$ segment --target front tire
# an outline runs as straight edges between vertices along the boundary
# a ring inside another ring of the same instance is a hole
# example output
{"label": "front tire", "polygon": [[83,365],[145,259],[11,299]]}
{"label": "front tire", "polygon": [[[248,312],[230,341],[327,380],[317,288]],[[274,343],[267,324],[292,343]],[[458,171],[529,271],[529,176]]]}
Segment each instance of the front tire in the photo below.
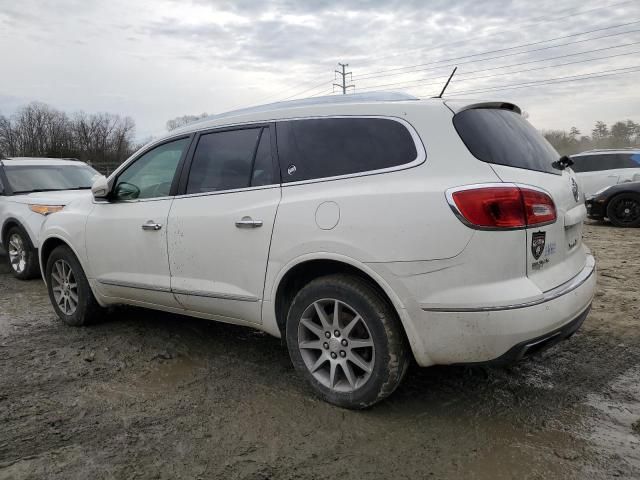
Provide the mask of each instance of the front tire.
{"label": "front tire", "polygon": [[633,193],[622,193],[611,199],[607,207],[607,215],[610,221],[614,226],[621,227],[640,227],[640,195]]}
{"label": "front tire", "polygon": [[410,357],[403,331],[395,310],[378,291],[365,281],[355,276],[336,274],[315,279],[302,288],[295,297],[288,313],[286,335],[289,352],[295,368],[321,398],[337,406],[353,409],[360,409],[368,407],[387,397],[397,388],[405,374]]}
{"label": "front tire", "polygon": [[18,280],[27,280],[37,278],[40,274],[37,251],[33,246],[29,237],[25,230],[19,226],[15,226],[10,228],[7,233],[4,247],[7,254],[12,273]]}
{"label": "front tire", "polygon": [[97,303],[80,263],[71,249],[64,244],[54,249],[47,261],[45,277],[50,300],[59,318],[68,325],[77,326],[85,325],[98,320],[103,313],[103,309]]}

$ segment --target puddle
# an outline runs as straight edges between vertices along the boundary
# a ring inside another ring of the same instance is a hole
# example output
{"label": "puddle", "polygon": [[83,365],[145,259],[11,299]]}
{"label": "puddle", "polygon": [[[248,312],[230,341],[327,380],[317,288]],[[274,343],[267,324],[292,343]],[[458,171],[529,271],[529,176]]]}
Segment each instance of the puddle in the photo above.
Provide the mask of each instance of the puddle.
{"label": "puddle", "polygon": [[188,384],[198,379],[205,368],[204,364],[191,358],[182,356],[178,356],[173,358],[165,360],[154,360],[155,365],[145,374],[141,378],[142,381],[136,386],[150,392],[163,391],[176,388],[183,384]]}
{"label": "puddle", "polygon": [[589,440],[607,453],[618,456],[635,469],[640,470],[640,434],[634,432],[632,426],[635,422],[640,420],[640,368],[633,368],[618,377],[610,384],[608,392],[604,394],[590,394],[586,403],[600,413],[593,419],[594,425],[589,425],[591,429]]}

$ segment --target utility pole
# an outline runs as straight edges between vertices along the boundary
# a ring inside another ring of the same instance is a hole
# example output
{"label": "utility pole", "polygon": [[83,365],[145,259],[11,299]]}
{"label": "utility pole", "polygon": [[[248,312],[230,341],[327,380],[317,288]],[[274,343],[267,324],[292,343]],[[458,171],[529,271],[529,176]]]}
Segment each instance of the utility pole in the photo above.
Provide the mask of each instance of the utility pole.
{"label": "utility pole", "polygon": [[347,89],[351,88],[355,89],[355,85],[351,84],[347,85],[346,82],[346,76],[349,75],[352,82],[352,72],[346,72],[345,70],[348,65],[349,64],[337,63],[341,67],[341,71],[337,70],[334,70],[335,74],[342,76],[342,83],[340,84],[335,83],[332,85],[341,89],[343,94],[347,94]]}

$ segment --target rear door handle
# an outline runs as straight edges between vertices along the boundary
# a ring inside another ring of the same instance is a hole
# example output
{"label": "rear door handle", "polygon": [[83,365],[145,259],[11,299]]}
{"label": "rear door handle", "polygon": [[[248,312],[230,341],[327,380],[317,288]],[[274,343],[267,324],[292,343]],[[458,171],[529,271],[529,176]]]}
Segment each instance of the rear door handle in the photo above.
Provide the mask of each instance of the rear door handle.
{"label": "rear door handle", "polygon": [[160,229],[162,228],[162,224],[157,223],[153,222],[155,221],[149,220],[140,227],[144,230],[155,231],[161,230]]}
{"label": "rear door handle", "polygon": [[246,216],[240,220],[235,222],[236,227],[241,228],[257,228],[262,226],[263,222],[260,220],[254,220],[250,217]]}

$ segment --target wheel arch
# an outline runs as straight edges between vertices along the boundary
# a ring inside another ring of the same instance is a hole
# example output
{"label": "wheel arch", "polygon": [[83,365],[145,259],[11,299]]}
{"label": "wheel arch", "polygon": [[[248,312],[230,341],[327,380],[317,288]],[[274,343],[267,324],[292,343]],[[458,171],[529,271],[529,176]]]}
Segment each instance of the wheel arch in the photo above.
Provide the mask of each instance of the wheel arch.
{"label": "wheel arch", "polygon": [[67,240],[60,236],[52,235],[43,240],[41,243],[39,251],[39,259],[42,276],[46,284],[46,274],[45,276],[46,265],[49,257],[55,248],[62,245],[66,246],[71,249],[85,271],[86,273],[86,269],[82,262],[81,258],[71,244]]}
{"label": "wheel arch", "polygon": [[350,274],[362,279],[371,285],[395,311],[402,324],[405,336],[410,337],[403,313],[404,307],[400,299],[387,283],[375,272],[366,266],[348,257],[336,256],[326,256],[322,257],[306,256],[291,263],[283,270],[274,284],[274,294],[273,298],[276,324],[281,335],[285,339],[286,321],[287,313],[292,302],[298,291],[312,280],[319,277],[337,273]]}
{"label": "wheel arch", "polygon": [[[24,226],[19,220],[14,217],[8,217],[4,222],[0,231],[0,243],[3,247],[5,243],[6,236],[9,230],[14,227],[19,227],[29,234]],[[28,241],[31,241],[30,237]]]}

